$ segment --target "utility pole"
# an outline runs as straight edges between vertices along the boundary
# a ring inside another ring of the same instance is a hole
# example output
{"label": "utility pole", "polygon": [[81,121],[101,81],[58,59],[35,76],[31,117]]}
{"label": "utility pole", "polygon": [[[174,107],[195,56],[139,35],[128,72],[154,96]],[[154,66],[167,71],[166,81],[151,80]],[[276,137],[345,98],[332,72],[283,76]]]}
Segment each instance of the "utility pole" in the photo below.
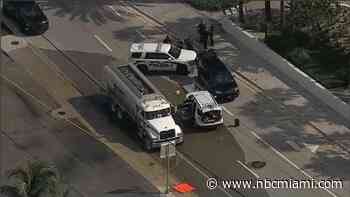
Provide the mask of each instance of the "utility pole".
{"label": "utility pole", "polygon": [[165,142],[167,143],[162,143],[160,149],[160,158],[162,159],[166,159],[166,173],[165,178],[166,178],[165,182],[166,182],[165,186],[166,186],[165,190],[165,194],[167,194],[167,196],[170,192],[170,186],[169,188],[170,183],[169,178],[170,180],[170,157],[172,157],[176,155],[175,142]]}

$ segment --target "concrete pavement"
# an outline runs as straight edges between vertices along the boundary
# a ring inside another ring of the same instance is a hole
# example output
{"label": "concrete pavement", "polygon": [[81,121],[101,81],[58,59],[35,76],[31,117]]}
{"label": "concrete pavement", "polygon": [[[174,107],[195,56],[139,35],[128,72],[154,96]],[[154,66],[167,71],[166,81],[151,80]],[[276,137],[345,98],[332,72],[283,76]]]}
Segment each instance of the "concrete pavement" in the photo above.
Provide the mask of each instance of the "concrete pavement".
{"label": "concrete pavement", "polygon": [[[24,163],[26,159],[37,159],[54,162],[57,166],[67,182],[72,187],[71,196],[109,196],[106,194],[121,194],[130,192],[137,193],[149,194],[149,196],[156,196],[157,190],[146,180],[130,167],[126,162],[106,148],[103,144],[95,140],[83,132],[78,128],[60,119],[55,119],[50,116],[50,112],[37,103],[37,100],[26,93],[31,93],[35,94],[39,91],[44,92],[43,88],[37,85],[30,75],[25,72],[22,67],[11,61],[5,58],[6,63],[2,65],[6,68],[3,74],[11,80],[18,82],[17,86],[24,82],[28,92],[25,93],[11,82],[6,80],[1,83],[2,94],[1,113],[1,133],[4,137],[3,163],[3,167],[7,170]],[[36,95],[45,102],[44,93]],[[30,91],[35,88],[34,92]]]}

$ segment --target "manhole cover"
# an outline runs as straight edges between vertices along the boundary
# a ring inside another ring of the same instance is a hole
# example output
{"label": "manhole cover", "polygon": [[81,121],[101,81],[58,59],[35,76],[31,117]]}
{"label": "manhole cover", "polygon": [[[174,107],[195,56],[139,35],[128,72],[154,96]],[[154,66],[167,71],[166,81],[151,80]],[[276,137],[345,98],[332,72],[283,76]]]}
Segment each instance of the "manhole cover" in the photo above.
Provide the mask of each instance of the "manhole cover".
{"label": "manhole cover", "polygon": [[266,162],[260,161],[254,161],[249,164],[254,168],[257,169],[264,168],[262,167],[266,166]]}
{"label": "manhole cover", "polygon": [[59,111],[58,114],[58,115],[62,116],[66,114],[67,113],[63,111]]}
{"label": "manhole cover", "polygon": [[19,41],[11,41],[11,44],[14,45],[18,45],[19,43]]}

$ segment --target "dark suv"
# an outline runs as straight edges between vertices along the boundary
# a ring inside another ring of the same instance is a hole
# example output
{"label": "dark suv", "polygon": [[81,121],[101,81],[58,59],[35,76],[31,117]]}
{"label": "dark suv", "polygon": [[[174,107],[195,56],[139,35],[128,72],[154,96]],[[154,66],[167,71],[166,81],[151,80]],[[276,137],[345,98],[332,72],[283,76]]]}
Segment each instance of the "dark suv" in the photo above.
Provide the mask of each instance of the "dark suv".
{"label": "dark suv", "polygon": [[34,35],[41,34],[48,30],[49,26],[48,20],[39,6],[35,1],[29,0],[4,0],[3,5],[3,11],[4,15],[12,19],[17,22],[21,31],[25,34],[30,35]]}
{"label": "dark suv", "polygon": [[210,50],[199,54],[198,65],[198,75],[195,85],[203,89],[207,89],[215,98],[220,103],[234,100],[239,94],[239,90],[236,82],[233,76],[230,71],[225,65],[218,57],[215,51]]}

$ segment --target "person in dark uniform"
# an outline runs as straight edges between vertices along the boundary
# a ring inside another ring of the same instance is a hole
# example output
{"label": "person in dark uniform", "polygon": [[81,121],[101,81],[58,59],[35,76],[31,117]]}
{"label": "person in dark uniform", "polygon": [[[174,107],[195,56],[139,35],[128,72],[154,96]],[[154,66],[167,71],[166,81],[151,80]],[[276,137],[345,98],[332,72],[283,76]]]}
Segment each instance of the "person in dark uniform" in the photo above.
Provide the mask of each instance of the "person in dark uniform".
{"label": "person in dark uniform", "polygon": [[207,30],[206,29],[203,33],[202,38],[203,48],[206,49],[207,49],[208,39],[209,35],[209,31]]}
{"label": "person in dark uniform", "polygon": [[166,43],[171,44],[171,40],[172,41],[170,37],[169,36],[168,34],[165,39],[164,38],[163,43]]}
{"label": "person in dark uniform", "polygon": [[214,46],[214,37],[213,39],[214,35],[214,26],[212,23],[210,26],[209,35],[210,39],[209,37],[210,41],[210,46]]}
{"label": "person in dark uniform", "polygon": [[206,30],[206,26],[203,21],[202,19],[200,23],[200,24],[197,25],[197,31],[199,35],[199,40],[202,44],[203,42],[203,35]]}

